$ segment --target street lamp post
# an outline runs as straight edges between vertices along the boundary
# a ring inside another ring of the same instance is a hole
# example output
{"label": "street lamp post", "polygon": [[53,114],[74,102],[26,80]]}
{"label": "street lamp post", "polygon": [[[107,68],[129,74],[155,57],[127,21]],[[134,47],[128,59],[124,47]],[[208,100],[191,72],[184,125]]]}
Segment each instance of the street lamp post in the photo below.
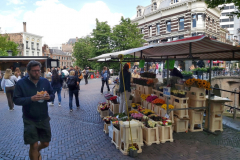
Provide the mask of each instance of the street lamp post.
{"label": "street lamp post", "polygon": [[12,56],[12,50],[8,50],[8,52],[7,50],[8,56]]}

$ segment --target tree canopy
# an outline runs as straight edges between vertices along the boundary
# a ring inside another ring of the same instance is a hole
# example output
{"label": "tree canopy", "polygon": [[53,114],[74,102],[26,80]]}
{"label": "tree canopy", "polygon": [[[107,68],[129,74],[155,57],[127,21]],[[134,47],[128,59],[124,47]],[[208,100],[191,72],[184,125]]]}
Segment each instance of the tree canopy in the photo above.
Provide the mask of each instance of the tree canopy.
{"label": "tree canopy", "polygon": [[[220,6],[218,5],[223,5],[231,3],[235,3],[234,4],[237,9],[237,11],[230,13],[234,15],[236,15],[239,19],[240,15],[240,0],[205,0],[205,2],[208,6],[208,8],[214,8]],[[223,6],[224,7],[220,9],[222,9],[225,7]]]}
{"label": "tree canopy", "polygon": [[12,51],[12,56],[16,56],[18,53],[18,49],[17,51],[18,44],[17,44],[14,42],[8,40],[8,36],[1,36],[0,34],[0,56],[8,56],[8,55],[7,51],[10,50]]}
{"label": "tree canopy", "polygon": [[[119,70],[119,64],[117,60],[116,63],[101,62],[99,63],[88,61],[87,60],[87,59],[98,56],[102,54],[114,52],[143,46],[143,44],[146,41],[142,39],[143,35],[144,34],[141,34],[137,24],[135,23],[133,24],[129,18],[123,19],[125,18],[121,17],[120,23],[111,29],[110,24],[109,26],[107,22],[99,22],[98,18],[97,20],[96,18],[96,27],[92,32],[90,36],[83,37],[79,39],[79,41],[75,43],[73,56],[77,59],[76,64],[82,67],[86,67],[84,66],[87,65],[94,69],[100,69],[104,66],[117,70]],[[83,56],[88,58],[83,59]]]}

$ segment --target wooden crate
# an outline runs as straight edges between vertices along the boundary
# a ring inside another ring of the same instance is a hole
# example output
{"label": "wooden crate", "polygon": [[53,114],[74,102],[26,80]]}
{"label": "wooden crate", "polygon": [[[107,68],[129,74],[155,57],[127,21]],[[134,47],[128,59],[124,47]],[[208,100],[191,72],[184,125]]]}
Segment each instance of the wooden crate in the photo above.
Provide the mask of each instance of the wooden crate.
{"label": "wooden crate", "polygon": [[[165,116],[167,112],[165,109],[161,108],[160,112],[160,116],[162,117],[166,117]],[[169,115],[169,119],[173,122],[171,123],[174,123],[174,115],[172,110]]]}
{"label": "wooden crate", "polygon": [[[121,144],[120,151],[125,155],[129,154],[128,153],[128,149],[130,144],[131,146],[131,140],[130,133],[129,122],[125,121],[127,122],[120,122],[120,134]],[[135,145],[136,143],[138,147],[138,153],[141,153],[142,151],[141,146],[143,146],[143,140],[142,127],[142,123],[136,120],[132,120],[131,122],[130,120],[131,125],[132,141]]]}
{"label": "wooden crate", "polygon": [[[222,113],[220,112],[211,112],[210,115],[210,125],[209,130],[212,132],[219,131],[223,131],[222,118]],[[206,112],[205,123],[204,128],[208,128],[208,112]]]}
{"label": "wooden crate", "polygon": [[109,132],[108,127],[112,124],[108,124],[104,122],[104,129],[103,130],[105,133],[106,134]]}
{"label": "wooden crate", "polygon": [[133,102],[136,103],[141,102],[141,92],[137,90],[136,90],[133,98]]}
{"label": "wooden crate", "polygon": [[148,102],[147,103],[147,109],[152,109],[152,103]]}
{"label": "wooden crate", "polygon": [[152,93],[158,97],[160,96],[160,91],[156,90],[157,89],[152,89]]}
{"label": "wooden crate", "polygon": [[161,125],[158,126],[159,132],[159,139],[161,143],[164,143],[168,141],[173,142],[173,136],[172,125],[166,126],[159,126]]}
{"label": "wooden crate", "polygon": [[165,100],[165,95],[164,97],[163,92],[159,91],[159,98],[163,100]]}
{"label": "wooden crate", "polygon": [[203,88],[191,87],[189,95],[189,99],[194,100],[206,100],[206,96],[205,89]]}
{"label": "wooden crate", "polygon": [[140,85],[137,84],[136,86],[136,90],[141,92],[142,94],[144,91],[144,86]]}
{"label": "wooden crate", "polygon": [[143,126],[142,130],[143,134],[143,140],[147,146],[149,146],[153,144],[153,143],[157,144],[160,144],[159,137],[158,127],[150,128],[146,128],[148,127]]}
{"label": "wooden crate", "polygon": [[[185,98],[180,98],[175,96],[171,96],[173,97],[173,106],[177,109],[186,108],[188,108],[188,102],[187,104],[188,98],[189,97]],[[189,117],[188,112],[188,110],[187,109],[185,110],[175,110],[174,113],[176,115],[180,118],[187,118]]]}
{"label": "wooden crate", "polygon": [[174,127],[174,131],[178,133],[180,132],[184,132],[188,131],[188,128],[189,120],[182,120],[176,117],[174,119],[175,124]]}
{"label": "wooden crate", "polygon": [[[223,113],[224,111],[224,104],[226,103],[218,102],[211,101],[210,106],[210,112],[219,112]],[[208,99],[206,102],[206,106],[208,106]]]}
{"label": "wooden crate", "polygon": [[173,105],[174,100],[173,102],[174,99],[172,95],[169,96],[171,97],[164,96],[165,103],[167,103],[167,99],[169,99],[169,104],[171,104]]}
{"label": "wooden crate", "polygon": [[152,87],[146,86],[144,86],[143,91],[144,94],[152,94]]}
{"label": "wooden crate", "polygon": [[190,110],[192,109],[188,110],[190,120],[189,121],[190,126],[189,131],[194,132],[203,131],[202,122],[203,124],[203,116],[204,110]]}
{"label": "wooden crate", "polygon": [[145,100],[143,100],[142,103],[142,107],[147,108],[148,104],[149,103]]}
{"label": "wooden crate", "polygon": [[108,110],[102,111],[100,109],[100,117],[103,118],[107,116],[109,116],[109,108]]}
{"label": "wooden crate", "polygon": [[196,100],[190,99],[189,102],[189,106],[188,104],[189,108],[200,107],[206,107],[206,100]]}
{"label": "wooden crate", "polygon": [[119,113],[119,105],[121,104],[116,104],[112,103],[112,109],[111,110],[113,114],[115,114]]}
{"label": "wooden crate", "polygon": [[121,143],[120,136],[120,130],[119,130],[114,127],[113,128],[113,134],[112,141],[111,141],[116,147],[118,150],[120,147],[120,141]]}
{"label": "wooden crate", "polygon": [[156,114],[160,116],[161,116],[161,107],[162,106],[153,104],[151,110],[153,110],[155,113]]}

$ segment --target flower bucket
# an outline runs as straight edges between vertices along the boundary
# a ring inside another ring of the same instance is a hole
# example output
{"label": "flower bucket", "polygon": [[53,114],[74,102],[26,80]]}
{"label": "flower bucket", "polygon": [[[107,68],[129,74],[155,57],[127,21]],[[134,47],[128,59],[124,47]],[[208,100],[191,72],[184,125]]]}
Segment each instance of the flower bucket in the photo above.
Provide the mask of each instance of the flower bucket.
{"label": "flower bucket", "polygon": [[133,158],[137,157],[137,150],[129,149],[129,156]]}

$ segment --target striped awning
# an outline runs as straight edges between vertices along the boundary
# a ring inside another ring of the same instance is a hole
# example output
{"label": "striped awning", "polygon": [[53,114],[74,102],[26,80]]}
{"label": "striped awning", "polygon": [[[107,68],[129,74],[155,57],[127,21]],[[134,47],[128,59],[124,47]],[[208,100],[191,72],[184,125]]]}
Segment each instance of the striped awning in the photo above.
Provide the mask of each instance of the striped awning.
{"label": "striped awning", "polygon": [[169,42],[152,45],[132,49],[124,51],[116,52],[112,53],[104,54],[100,56],[90,59],[91,60],[102,58],[109,58],[116,57],[120,54],[126,55],[127,54],[135,55],[136,56],[141,57],[141,54],[147,58],[154,59],[166,58],[171,59],[177,59],[175,58],[183,59],[187,59],[192,58],[204,60],[240,60],[240,48],[221,42],[214,40],[202,35],[203,36],[196,36],[178,40]]}

